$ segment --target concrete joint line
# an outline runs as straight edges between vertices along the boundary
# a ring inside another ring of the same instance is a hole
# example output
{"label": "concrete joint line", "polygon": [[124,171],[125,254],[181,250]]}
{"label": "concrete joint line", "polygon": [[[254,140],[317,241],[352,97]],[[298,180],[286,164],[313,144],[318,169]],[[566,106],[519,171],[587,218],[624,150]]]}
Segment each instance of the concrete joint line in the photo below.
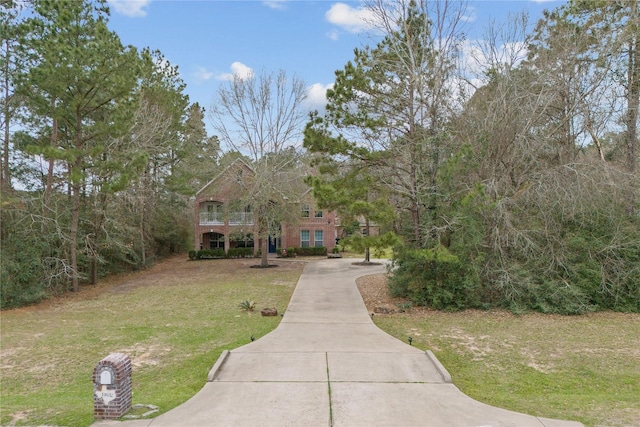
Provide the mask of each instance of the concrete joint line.
{"label": "concrete joint line", "polygon": [[325,352],[326,369],[327,373],[328,396],[329,404],[329,427],[333,427],[333,415],[332,406],[331,385],[330,374],[329,367],[328,352]]}

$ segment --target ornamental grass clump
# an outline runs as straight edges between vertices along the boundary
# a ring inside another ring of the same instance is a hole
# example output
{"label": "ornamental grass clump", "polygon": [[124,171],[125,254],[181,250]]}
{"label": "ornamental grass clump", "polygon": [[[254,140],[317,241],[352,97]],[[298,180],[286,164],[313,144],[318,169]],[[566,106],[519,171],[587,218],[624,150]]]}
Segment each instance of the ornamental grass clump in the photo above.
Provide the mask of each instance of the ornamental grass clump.
{"label": "ornamental grass clump", "polygon": [[255,309],[256,305],[255,301],[245,300],[238,305],[239,309],[246,311],[251,312]]}

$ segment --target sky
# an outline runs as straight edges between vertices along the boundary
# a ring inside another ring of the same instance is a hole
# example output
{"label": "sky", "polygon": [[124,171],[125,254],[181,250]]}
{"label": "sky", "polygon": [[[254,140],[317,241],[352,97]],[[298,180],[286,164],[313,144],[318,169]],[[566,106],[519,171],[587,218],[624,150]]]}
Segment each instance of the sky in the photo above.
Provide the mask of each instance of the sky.
{"label": "sky", "polygon": [[[333,83],[335,71],[343,68],[353,57],[353,50],[368,45],[375,45],[368,34],[363,19],[366,13],[359,1],[270,0],[108,0],[111,11],[109,27],[119,35],[123,44],[160,51],[172,66],[177,66],[191,103],[197,102],[207,110],[212,104],[219,86],[227,83],[234,72],[243,75],[252,72],[277,72],[283,69],[288,76],[295,75],[303,80],[309,89],[307,104],[308,109],[321,109],[324,105],[326,88]],[[468,2],[465,27],[470,41],[480,38],[491,21],[506,22],[510,13],[527,11],[532,24],[541,18],[543,9],[555,9],[565,1],[533,0],[510,0],[472,1]]]}

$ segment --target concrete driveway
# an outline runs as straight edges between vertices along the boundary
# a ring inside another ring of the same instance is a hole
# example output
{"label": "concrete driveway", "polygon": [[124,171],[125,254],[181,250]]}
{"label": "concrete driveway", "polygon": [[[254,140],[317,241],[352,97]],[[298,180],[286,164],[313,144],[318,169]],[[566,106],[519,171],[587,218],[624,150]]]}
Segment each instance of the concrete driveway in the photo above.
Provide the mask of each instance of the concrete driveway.
{"label": "concrete driveway", "polygon": [[309,263],[305,268],[280,325],[271,333],[254,342],[233,350],[224,352],[211,370],[207,383],[195,396],[180,406],[153,419],[120,422],[114,421],[99,421],[93,426],[160,427],[197,426],[369,426],[412,426],[445,427],[470,426],[557,427],[582,426],[581,423],[547,419],[513,412],[485,405],[466,396],[452,383],[449,374],[430,351],[425,352],[389,336],[374,325],[358,291],[355,280],[359,276],[384,272],[384,266],[355,266],[352,259],[328,259]]}

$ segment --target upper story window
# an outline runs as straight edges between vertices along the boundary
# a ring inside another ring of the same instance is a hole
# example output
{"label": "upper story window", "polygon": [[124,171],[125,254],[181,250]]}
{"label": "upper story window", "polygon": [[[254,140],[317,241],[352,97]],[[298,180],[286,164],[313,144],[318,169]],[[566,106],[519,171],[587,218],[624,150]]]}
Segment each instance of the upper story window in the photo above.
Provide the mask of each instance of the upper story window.
{"label": "upper story window", "polygon": [[323,218],[323,211],[321,210],[316,210],[314,214],[314,217],[317,218]]}
{"label": "upper story window", "polygon": [[309,204],[302,204],[301,207],[301,217],[304,218],[309,218],[310,216],[310,208]]}
{"label": "upper story window", "polygon": [[209,213],[221,214],[224,212],[224,208],[222,204],[220,203],[214,202],[210,202],[205,204],[206,208],[206,212]]}
{"label": "upper story window", "polygon": [[224,207],[221,203],[215,202],[207,202],[201,207],[200,216],[200,225],[215,224],[219,224],[224,223]]}

